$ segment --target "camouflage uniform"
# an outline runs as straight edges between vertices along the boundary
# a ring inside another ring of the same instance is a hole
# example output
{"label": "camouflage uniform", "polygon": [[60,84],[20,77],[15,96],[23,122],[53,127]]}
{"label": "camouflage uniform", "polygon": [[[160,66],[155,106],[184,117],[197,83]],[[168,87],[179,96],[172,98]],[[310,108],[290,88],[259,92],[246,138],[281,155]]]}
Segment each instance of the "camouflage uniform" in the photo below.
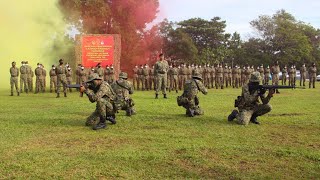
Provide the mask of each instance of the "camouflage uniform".
{"label": "camouflage uniform", "polygon": [[156,62],[155,66],[155,70],[157,78],[157,82],[156,97],[157,99],[160,90],[162,89],[162,92],[164,96],[164,98],[166,98],[166,94],[167,80],[167,73],[169,66],[167,61],[165,60],[160,60]]}
{"label": "camouflage uniform", "polygon": [[293,66],[289,69],[288,74],[289,72],[289,86],[293,86],[294,84],[294,71]]}
{"label": "camouflage uniform", "polygon": [[270,73],[270,69],[268,65],[266,69],[265,68],[264,77],[264,84],[268,85],[269,83]]}
{"label": "camouflage uniform", "polygon": [[[265,93],[261,94],[260,95],[258,90],[250,91],[249,86],[250,84],[251,83],[255,83],[259,84],[260,80],[260,74],[257,72],[255,72],[250,79],[250,82],[249,84],[243,86],[242,88],[242,92],[241,96],[239,96],[237,100],[236,107],[238,107],[238,110],[233,110],[233,112],[229,115],[228,120],[228,121],[232,121],[235,117],[240,125],[248,125],[250,121],[256,124],[260,124],[259,123],[256,118],[265,114],[271,111],[272,107],[268,104],[272,96],[272,95],[265,96]],[[262,104],[260,103],[259,98],[260,97]]]}
{"label": "camouflage uniform", "polygon": [[145,66],[142,70],[143,75],[142,78],[142,90],[149,90],[149,83],[150,85],[149,79],[150,77],[149,76],[150,70],[148,66],[146,64]]}
{"label": "camouflage uniform", "polygon": [[102,78],[103,81],[104,77],[104,71],[98,63],[98,66],[95,70],[94,72],[98,74],[100,78]]}
{"label": "camouflage uniform", "polygon": [[143,72],[143,67],[141,64],[141,66],[138,70],[138,90],[140,90],[139,84],[141,83],[141,85],[142,87],[141,86],[142,90],[144,90],[144,86],[143,77],[144,79]]}
{"label": "camouflage uniform", "polygon": [[20,93],[22,93],[24,88],[24,92],[29,93],[28,92],[28,83],[27,76],[28,78],[27,72],[27,68],[24,64],[24,62],[22,62],[22,66],[20,68]]}
{"label": "camouflage uniform", "polygon": [[262,84],[265,84],[264,71],[263,65],[261,65],[259,69],[258,70],[258,71],[260,74],[262,82]]}
{"label": "camouflage uniform", "polygon": [[300,86],[303,86],[301,85],[305,86],[306,77],[307,73],[307,67],[306,69],[305,64],[303,64],[303,65],[300,69],[301,78],[300,79]]}
{"label": "camouflage uniform", "polygon": [[[67,68],[61,64],[56,67],[57,81],[57,98],[60,97],[60,89],[62,85],[63,87],[64,96],[66,97],[67,86],[67,82],[66,78]],[[60,60],[59,62],[61,62]]]}
{"label": "camouflage uniform", "polygon": [[31,65],[30,67],[26,61],[25,67],[26,66],[27,75],[28,89],[29,92],[33,92],[33,82],[34,72],[32,70]]}
{"label": "camouflage uniform", "polygon": [[133,85],[134,89],[139,89],[139,83],[138,72],[138,68],[139,70],[138,66],[135,66],[134,70],[133,68]]}
{"label": "camouflage uniform", "polygon": [[14,62],[12,62],[12,68],[11,66],[9,73],[10,71],[11,79],[10,77],[11,92],[11,96],[13,96],[13,90],[14,86],[15,86],[18,97],[19,95],[18,79],[19,74],[19,70],[16,66],[15,68],[16,63]]}
{"label": "camouflage uniform", "polygon": [[117,108],[117,110],[125,110],[127,116],[130,116],[136,113],[134,107],[134,102],[130,96],[129,95],[129,94],[133,94],[133,87],[131,82],[129,81],[127,81],[127,73],[121,72],[119,75],[119,80],[115,81],[111,86],[116,96],[114,101],[115,105]]}
{"label": "camouflage uniform", "polygon": [[111,66],[108,72],[108,83],[111,84],[113,83],[115,78],[114,74],[114,70],[113,66]]}
{"label": "camouflage uniform", "polygon": [[178,92],[178,69],[175,67],[174,67],[170,69],[171,73],[170,84],[170,89],[172,90],[176,90],[174,91]]}
{"label": "camouflage uniform", "polygon": [[87,81],[87,74],[86,70],[82,67],[81,68],[78,73],[79,73],[80,81],[79,85],[81,83],[83,83]]}
{"label": "camouflage uniform", "polygon": [[49,73],[50,77],[50,92],[54,92],[51,90],[54,88],[54,91],[55,93],[57,89],[57,77],[55,69],[55,67],[53,66]]}
{"label": "camouflage uniform", "polygon": [[40,66],[39,64],[38,66],[35,70],[36,80],[35,93],[37,93],[42,92],[44,88],[43,85],[43,81],[42,83],[43,79],[43,71],[41,67]]}
{"label": "camouflage uniform", "polygon": [[151,90],[155,90],[156,88],[156,80],[154,71],[154,67],[153,67],[151,68],[150,69],[150,73],[149,71],[150,76],[150,80],[149,83],[150,81],[149,89]]}
{"label": "camouflage uniform", "polygon": [[278,85],[279,81],[279,75],[280,69],[279,65],[275,64],[271,69],[272,81],[272,85]]}
{"label": "camouflage uniform", "polygon": [[314,65],[310,67],[308,73],[309,71],[309,77],[310,79],[309,84],[309,88],[311,88],[311,83],[312,85],[312,87],[315,88],[316,75],[317,71],[315,64],[315,63],[312,64]]}
{"label": "camouflage uniform", "polygon": [[42,84],[43,90],[42,92],[45,92],[46,88],[46,78],[47,74],[45,69],[43,65],[42,68],[42,75],[43,81],[42,79],[43,86]]}
{"label": "camouflage uniform", "polygon": [[184,91],[182,95],[177,97],[177,100],[178,106],[183,106],[186,110],[186,115],[190,117],[192,117],[196,115],[203,115],[204,111],[200,108],[199,103],[199,99],[197,96],[197,95],[199,91],[206,95],[207,94],[207,90],[203,83],[200,81],[202,81],[201,74],[197,71],[196,71],[193,76],[193,79],[187,81],[184,85]]}
{"label": "camouflage uniform", "polygon": [[[115,115],[114,106],[113,102],[115,98],[115,94],[111,86],[100,78],[98,74],[93,73],[89,76],[89,80],[86,82],[93,84],[88,88],[84,91],[84,92],[92,103],[96,102],[96,108],[94,112],[87,118],[86,124],[87,126],[96,124],[98,119],[100,120],[98,124],[94,126],[94,130],[100,129],[101,127],[104,128],[106,127],[105,121],[108,120],[115,124]],[[95,87],[94,83],[92,82],[95,80],[102,80],[102,82],[99,86]]]}
{"label": "camouflage uniform", "polygon": [[287,67],[285,66],[282,70],[282,85],[286,85],[288,70],[287,72]]}
{"label": "camouflage uniform", "polygon": [[221,65],[217,67],[216,74],[217,72],[216,79],[217,77],[216,82],[216,88],[217,90],[220,86],[222,90],[224,88],[223,83],[223,72],[224,70]]}
{"label": "camouflage uniform", "polygon": [[211,71],[210,75],[211,73],[211,79],[210,77],[211,81],[211,88],[214,88],[216,85],[216,69],[213,65],[211,68],[211,69],[210,73]]}
{"label": "camouflage uniform", "polygon": [[[72,72],[71,68],[68,68],[66,73],[66,77],[67,83],[68,85],[72,84]],[[69,88],[69,92],[72,92],[72,88]],[[98,73],[99,77],[100,77],[100,76]],[[103,78],[102,76],[101,78]]]}

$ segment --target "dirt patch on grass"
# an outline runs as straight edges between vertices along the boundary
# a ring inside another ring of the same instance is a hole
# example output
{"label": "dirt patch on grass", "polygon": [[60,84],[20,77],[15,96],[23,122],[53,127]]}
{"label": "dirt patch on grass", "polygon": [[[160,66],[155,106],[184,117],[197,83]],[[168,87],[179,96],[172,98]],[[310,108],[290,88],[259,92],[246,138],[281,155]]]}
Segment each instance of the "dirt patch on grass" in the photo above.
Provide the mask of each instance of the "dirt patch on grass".
{"label": "dirt patch on grass", "polygon": [[305,113],[284,113],[280,114],[268,114],[267,116],[275,117],[276,116],[302,116],[307,114]]}

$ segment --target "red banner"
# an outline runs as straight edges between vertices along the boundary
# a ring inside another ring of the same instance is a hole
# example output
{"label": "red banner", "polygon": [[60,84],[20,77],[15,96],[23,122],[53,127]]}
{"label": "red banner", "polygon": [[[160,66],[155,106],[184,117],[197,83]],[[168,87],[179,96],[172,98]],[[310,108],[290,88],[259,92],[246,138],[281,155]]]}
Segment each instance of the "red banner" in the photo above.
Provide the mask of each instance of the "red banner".
{"label": "red banner", "polygon": [[94,67],[99,63],[101,63],[101,66],[104,67],[107,65],[110,65],[114,63],[114,40],[113,36],[84,36],[86,35],[82,36],[82,62],[83,66],[87,68]]}

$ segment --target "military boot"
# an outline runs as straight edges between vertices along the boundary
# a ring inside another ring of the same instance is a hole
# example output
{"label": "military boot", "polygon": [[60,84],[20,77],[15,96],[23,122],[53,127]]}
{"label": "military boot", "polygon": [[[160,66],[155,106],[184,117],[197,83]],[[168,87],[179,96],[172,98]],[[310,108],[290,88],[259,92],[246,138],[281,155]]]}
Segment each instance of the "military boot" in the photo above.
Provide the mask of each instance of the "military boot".
{"label": "military boot", "polygon": [[20,92],[17,92],[17,96],[20,96]]}
{"label": "military boot", "polygon": [[13,96],[13,92],[12,91],[10,96]]}
{"label": "military boot", "polygon": [[130,108],[129,107],[126,111],[126,115],[129,116],[133,115],[132,114],[132,109]]}
{"label": "military boot", "polygon": [[116,124],[116,122],[115,115],[110,115],[112,116],[107,116],[106,119],[107,120],[111,122],[112,124]]}
{"label": "military boot", "polygon": [[158,99],[158,94],[156,94],[155,99]]}
{"label": "military boot", "polygon": [[279,94],[280,94],[279,90],[277,89],[276,88],[276,93]]}
{"label": "military boot", "polygon": [[255,124],[260,125],[260,124],[257,120],[257,116],[253,114],[250,120],[250,122],[254,123]]}
{"label": "military boot", "polygon": [[238,111],[237,110],[233,110],[232,112],[228,117],[228,121],[233,121],[236,117],[238,115]]}
{"label": "military boot", "polygon": [[58,92],[56,98],[60,98],[60,94]]}
{"label": "military boot", "polygon": [[106,127],[106,123],[104,122],[100,122],[92,128],[94,129],[93,130],[105,129]]}
{"label": "military boot", "polygon": [[167,99],[166,93],[165,95],[164,93],[164,98]]}
{"label": "military boot", "polygon": [[195,116],[194,111],[193,109],[188,108],[186,111],[186,115],[189,117],[194,117]]}
{"label": "military boot", "polygon": [[67,97],[67,95],[68,94],[64,93],[64,97]]}

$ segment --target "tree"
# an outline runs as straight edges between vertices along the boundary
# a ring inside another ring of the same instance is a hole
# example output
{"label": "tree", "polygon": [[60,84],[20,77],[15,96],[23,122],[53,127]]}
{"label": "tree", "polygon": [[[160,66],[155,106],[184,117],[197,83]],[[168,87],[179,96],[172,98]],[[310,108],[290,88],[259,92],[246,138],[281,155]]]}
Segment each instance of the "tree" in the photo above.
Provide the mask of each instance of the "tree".
{"label": "tree", "polygon": [[65,17],[66,21],[78,29],[81,33],[98,34],[121,34],[122,46],[122,59],[127,60],[130,66],[132,59],[138,56],[144,57],[145,53],[139,54],[139,48],[143,40],[143,34],[146,28],[146,25],[154,20],[158,10],[159,4],[158,0],[141,0],[137,1],[133,0],[59,0],[59,6]]}

